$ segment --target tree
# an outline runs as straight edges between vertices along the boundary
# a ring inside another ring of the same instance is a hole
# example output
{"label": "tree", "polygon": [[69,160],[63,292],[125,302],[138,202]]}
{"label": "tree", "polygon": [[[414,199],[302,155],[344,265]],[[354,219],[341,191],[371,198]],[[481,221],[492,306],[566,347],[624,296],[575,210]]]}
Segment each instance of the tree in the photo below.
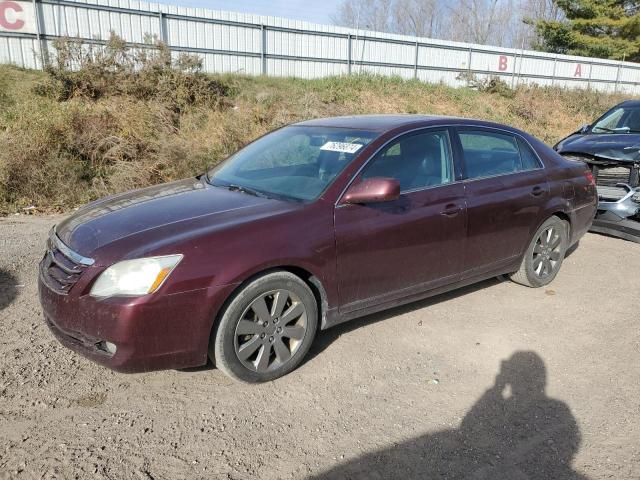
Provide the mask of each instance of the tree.
{"label": "tree", "polygon": [[392,24],[396,33],[418,36],[419,37],[440,37],[442,33],[442,18],[438,11],[438,4],[437,0],[396,0],[392,12],[393,17]]}
{"label": "tree", "polygon": [[523,39],[523,43],[530,48],[534,48],[540,45],[542,38],[539,34],[536,28],[536,23],[540,21],[558,21],[562,16],[557,0],[530,0],[524,3],[522,10],[522,18],[521,27]]}
{"label": "tree", "polygon": [[533,47],[547,52],[622,60],[640,61],[640,3],[636,1],[618,0],[558,0],[557,4],[565,18],[535,21],[535,25],[539,38]]}
{"label": "tree", "polygon": [[512,5],[512,1],[486,0],[459,0],[449,5],[450,14],[454,21],[452,26],[455,28],[457,40],[462,40],[480,44],[494,43],[501,44],[502,42],[490,37],[497,31],[505,32],[504,23],[497,19],[498,14],[503,13],[507,13],[507,18],[511,17]]}
{"label": "tree", "polygon": [[344,0],[340,6],[337,14],[332,16],[332,19],[335,24],[361,29],[388,32],[393,31],[391,14],[392,8],[392,0]]}
{"label": "tree", "polygon": [[359,29],[372,30],[415,36],[519,48],[528,46],[537,39],[532,21],[524,22],[525,17],[535,19],[556,19],[556,0],[363,0],[343,0],[336,14],[331,18],[335,24]]}

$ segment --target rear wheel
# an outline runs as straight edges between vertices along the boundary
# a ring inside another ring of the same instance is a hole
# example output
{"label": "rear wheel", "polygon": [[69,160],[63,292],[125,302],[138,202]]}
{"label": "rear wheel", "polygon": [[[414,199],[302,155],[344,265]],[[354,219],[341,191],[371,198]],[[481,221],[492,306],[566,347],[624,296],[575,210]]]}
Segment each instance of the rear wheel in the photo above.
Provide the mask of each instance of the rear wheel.
{"label": "rear wheel", "polygon": [[317,325],[317,306],[315,298],[309,287],[297,276],[289,272],[279,271],[262,276],[252,281],[235,296],[222,315],[210,343],[209,354],[218,368],[236,380],[253,383],[273,380],[290,372],[297,367],[308,351],[314,338]]}
{"label": "rear wheel", "polygon": [[557,217],[553,216],[543,223],[534,236],[526,251],[519,270],[510,277],[516,283],[535,288],[547,285],[554,279],[560,269],[565,256],[568,245],[568,226],[567,222]]}

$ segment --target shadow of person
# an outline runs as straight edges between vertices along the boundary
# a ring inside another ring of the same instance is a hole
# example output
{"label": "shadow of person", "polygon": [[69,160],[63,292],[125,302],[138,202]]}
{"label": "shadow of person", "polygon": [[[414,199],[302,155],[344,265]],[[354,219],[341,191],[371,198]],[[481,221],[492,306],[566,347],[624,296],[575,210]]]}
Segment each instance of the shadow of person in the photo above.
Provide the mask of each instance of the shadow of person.
{"label": "shadow of person", "polygon": [[0,311],[10,305],[15,299],[17,295],[17,286],[16,288],[17,281],[15,277],[10,273],[5,270],[0,268]]}
{"label": "shadow of person", "polygon": [[465,416],[458,429],[446,430],[423,436],[385,450],[374,452],[313,477],[318,480],[357,479],[416,479],[533,480],[583,480],[587,478],[572,470],[571,462],[580,445],[580,432],[569,408],[562,402],[545,396],[546,370],[543,360],[534,352],[517,352],[502,364],[494,385],[486,391]]}

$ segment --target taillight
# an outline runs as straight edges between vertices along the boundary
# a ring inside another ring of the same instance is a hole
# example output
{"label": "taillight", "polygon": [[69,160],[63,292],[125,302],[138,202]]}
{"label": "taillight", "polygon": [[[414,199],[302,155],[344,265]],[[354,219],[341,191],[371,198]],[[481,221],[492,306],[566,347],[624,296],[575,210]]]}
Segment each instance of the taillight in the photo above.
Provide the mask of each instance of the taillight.
{"label": "taillight", "polygon": [[587,180],[591,186],[596,186],[596,184],[595,179],[593,174],[590,170],[586,170],[585,172],[584,170],[584,175]]}

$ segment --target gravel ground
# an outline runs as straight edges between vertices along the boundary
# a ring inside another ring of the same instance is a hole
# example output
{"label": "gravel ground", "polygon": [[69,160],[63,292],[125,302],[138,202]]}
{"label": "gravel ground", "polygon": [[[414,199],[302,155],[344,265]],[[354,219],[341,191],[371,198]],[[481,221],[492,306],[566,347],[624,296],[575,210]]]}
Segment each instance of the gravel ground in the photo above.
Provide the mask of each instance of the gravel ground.
{"label": "gravel ground", "polygon": [[0,220],[0,478],[206,478],[210,479],[397,478],[551,479],[555,478],[640,479],[640,317],[638,313],[640,244],[589,234],[567,260],[555,282],[545,289],[530,289],[494,279],[456,292],[351,322],[320,334],[308,360],[295,372],[274,382],[256,386],[238,385],[213,368],[128,375],[113,373],[61,347],[44,326],[37,298],[36,274],[46,235],[56,217],[15,216]]}

